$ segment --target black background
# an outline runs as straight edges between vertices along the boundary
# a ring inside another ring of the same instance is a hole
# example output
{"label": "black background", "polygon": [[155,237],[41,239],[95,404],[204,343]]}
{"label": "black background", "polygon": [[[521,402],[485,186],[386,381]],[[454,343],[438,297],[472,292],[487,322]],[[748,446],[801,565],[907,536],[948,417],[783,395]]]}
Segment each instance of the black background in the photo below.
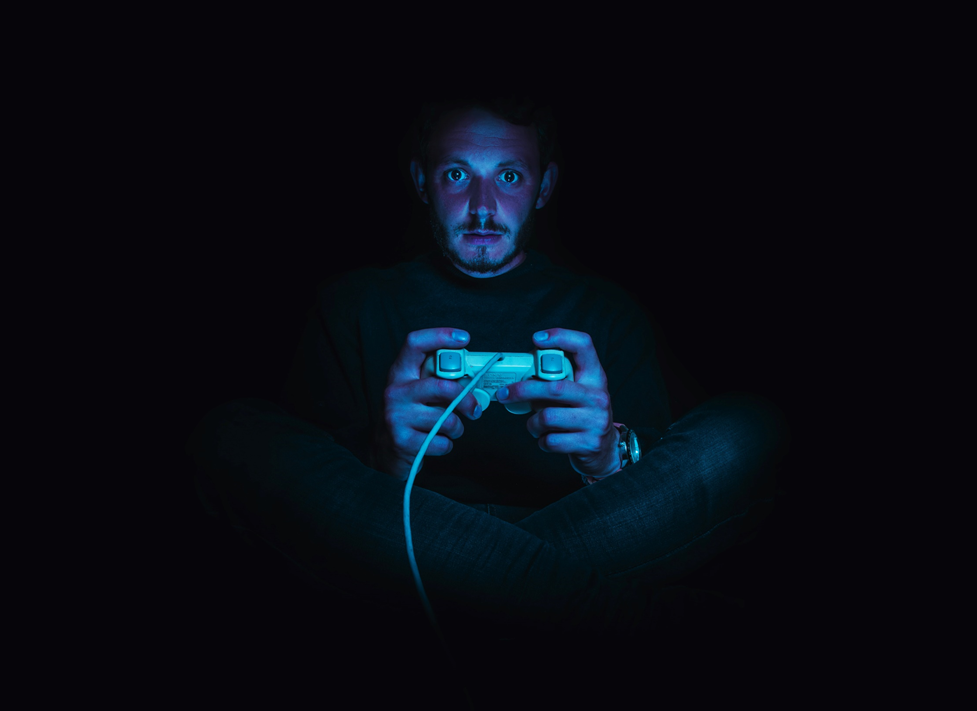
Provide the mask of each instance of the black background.
{"label": "black background", "polygon": [[[705,398],[735,389],[762,394],[783,410],[793,437],[781,484],[786,495],[764,533],[766,542],[749,568],[753,581],[732,591],[750,593],[780,619],[805,605],[801,574],[809,554],[801,534],[804,490],[815,466],[808,456],[825,411],[834,406],[821,363],[833,359],[830,329],[832,278],[824,276],[822,252],[835,237],[838,206],[847,196],[828,179],[836,155],[833,110],[822,102],[815,77],[771,65],[758,75],[740,67],[684,68],[667,79],[643,82],[596,74],[538,91],[553,107],[559,126],[560,178],[551,202],[539,214],[539,248],[558,263],[620,283],[646,309],[660,331],[662,358],[677,415]],[[275,399],[320,280],[366,265],[392,265],[430,247],[423,208],[409,184],[407,133],[422,99],[445,92],[402,77],[324,76],[282,67],[224,71],[217,64],[176,88],[160,106],[160,216],[163,318],[172,327],[167,377],[176,474],[185,505],[174,550],[176,584],[200,600],[240,594],[241,580],[256,581],[227,561],[239,553],[199,515],[189,483],[190,462],[181,450],[195,423],[212,407],[240,396]]]}
{"label": "black background", "polygon": [[[560,127],[560,177],[552,200],[539,214],[539,247],[558,263],[617,282],[631,293],[658,325],[678,414],[705,397],[736,388],[756,392],[800,416],[806,392],[799,391],[814,352],[824,347],[814,322],[830,303],[832,280],[820,277],[820,254],[832,225],[825,204],[836,198],[819,180],[831,150],[827,136],[809,131],[816,118],[795,104],[797,96],[771,96],[770,86],[700,87],[695,96],[666,110],[645,98],[600,88],[568,98],[552,92],[543,96],[553,104]],[[210,407],[237,396],[275,397],[320,280],[365,265],[390,265],[430,248],[424,213],[409,181],[407,131],[421,99],[437,92],[391,87],[368,94],[349,86],[332,96],[305,97],[297,86],[270,76],[265,83],[214,83],[193,88],[175,126],[172,183],[166,186],[167,252],[174,257],[174,272],[164,288],[184,350],[175,366],[182,375],[187,430]]]}

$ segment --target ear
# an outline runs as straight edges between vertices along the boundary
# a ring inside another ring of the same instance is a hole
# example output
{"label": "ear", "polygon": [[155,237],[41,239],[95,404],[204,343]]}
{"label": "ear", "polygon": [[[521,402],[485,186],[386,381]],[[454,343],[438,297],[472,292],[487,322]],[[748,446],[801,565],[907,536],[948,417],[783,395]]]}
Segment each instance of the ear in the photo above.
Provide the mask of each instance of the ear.
{"label": "ear", "polygon": [[556,184],[558,176],[558,167],[556,163],[550,162],[543,174],[535,207],[538,209],[542,208],[549,200],[552,194]]}
{"label": "ear", "polygon": [[417,193],[420,198],[425,204],[430,204],[426,190],[426,177],[418,161],[415,159],[410,162],[410,171],[414,186]]}

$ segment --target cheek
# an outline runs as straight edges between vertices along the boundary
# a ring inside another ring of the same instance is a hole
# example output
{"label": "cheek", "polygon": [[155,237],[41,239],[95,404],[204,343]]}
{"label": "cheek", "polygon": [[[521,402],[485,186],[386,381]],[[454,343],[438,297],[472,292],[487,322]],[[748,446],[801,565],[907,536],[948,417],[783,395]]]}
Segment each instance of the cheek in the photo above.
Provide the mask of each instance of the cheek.
{"label": "cheek", "polygon": [[466,214],[468,202],[466,195],[459,193],[452,193],[442,193],[438,196],[437,203],[438,212],[444,217],[455,217]]}
{"label": "cheek", "polygon": [[497,208],[499,217],[504,220],[513,227],[520,225],[525,221],[533,207],[533,203],[528,196],[502,196],[497,202]]}
{"label": "cheek", "polygon": [[[515,230],[525,221],[529,213],[534,208],[535,194],[513,194],[497,193],[495,199],[497,220],[505,223]],[[463,191],[456,192],[442,191],[436,197],[435,207],[442,219],[447,221],[468,220],[470,203],[468,193]]]}

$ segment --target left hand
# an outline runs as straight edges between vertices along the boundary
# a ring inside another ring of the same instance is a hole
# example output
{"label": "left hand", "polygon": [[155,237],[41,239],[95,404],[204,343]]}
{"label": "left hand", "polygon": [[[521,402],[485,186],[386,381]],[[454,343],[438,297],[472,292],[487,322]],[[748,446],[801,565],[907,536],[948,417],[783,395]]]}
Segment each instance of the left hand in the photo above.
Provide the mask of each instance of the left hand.
{"label": "left hand", "polygon": [[[583,332],[556,328],[539,332],[532,337],[538,349],[561,349],[572,358],[574,365],[574,380],[549,381],[527,380],[508,385],[508,397],[499,400],[504,403],[528,401],[537,412],[526,421],[529,432],[539,440],[542,451],[567,454],[574,470],[581,474],[599,477],[615,472],[621,465],[618,451],[619,433],[613,425],[614,420],[606,378],[590,336]],[[549,337],[539,339],[543,333]]]}

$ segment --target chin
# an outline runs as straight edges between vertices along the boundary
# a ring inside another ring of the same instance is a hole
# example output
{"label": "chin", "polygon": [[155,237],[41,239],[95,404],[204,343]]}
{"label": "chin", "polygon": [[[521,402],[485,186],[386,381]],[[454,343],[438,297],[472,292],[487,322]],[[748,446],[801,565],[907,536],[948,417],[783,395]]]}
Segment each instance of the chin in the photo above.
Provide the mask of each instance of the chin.
{"label": "chin", "polygon": [[464,245],[464,235],[458,234],[452,237],[432,209],[429,213],[430,223],[435,240],[445,257],[458,267],[473,273],[484,274],[496,272],[506,267],[519,257],[525,249],[534,230],[535,214],[531,211],[527,219],[520,227],[514,239],[507,238],[504,243],[490,246]]}
{"label": "chin", "polygon": [[498,271],[511,263],[518,255],[520,251],[516,245],[512,245],[507,252],[500,257],[489,255],[489,248],[483,247],[476,247],[473,252],[469,250],[468,258],[463,257],[457,249],[449,248],[445,255],[455,264],[469,271],[477,273],[489,273]]}

